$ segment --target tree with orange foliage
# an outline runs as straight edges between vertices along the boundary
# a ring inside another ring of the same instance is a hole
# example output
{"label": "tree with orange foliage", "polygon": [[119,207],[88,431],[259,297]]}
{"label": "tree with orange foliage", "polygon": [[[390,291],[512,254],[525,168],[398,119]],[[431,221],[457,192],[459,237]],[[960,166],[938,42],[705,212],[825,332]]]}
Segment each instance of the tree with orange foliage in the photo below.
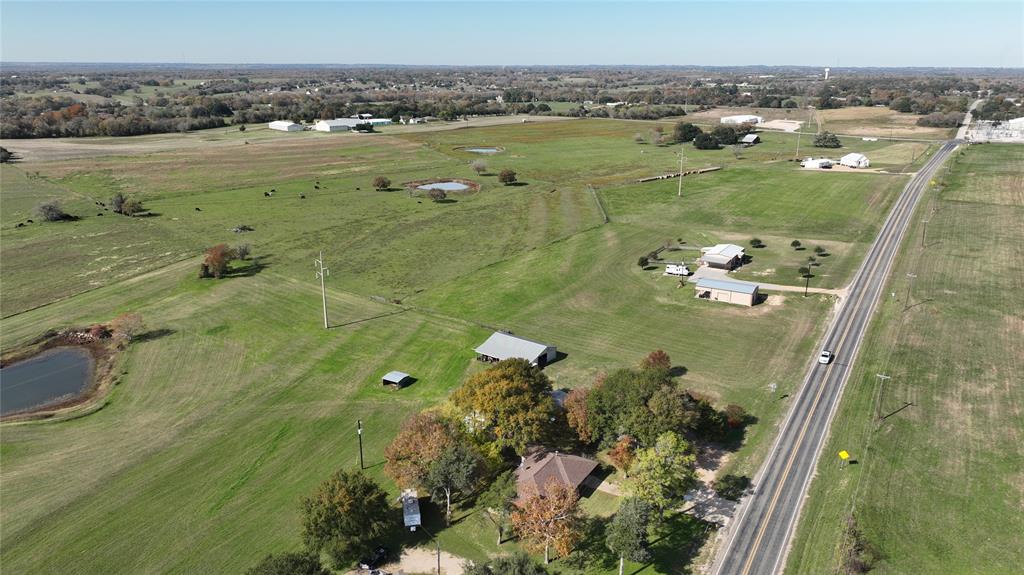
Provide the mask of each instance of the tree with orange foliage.
{"label": "tree with orange foliage", "polygon": [[583,516],[579,506],[579,496],[575,488],[559,481],[553,477],[545,484],[543,495],[535,489],[521,501],[517,510],[512,513],[511,520],[514,528],[526,548],[536,552],[543,549],[546,564],[550,562],[550,548],[553,547],[560,556],[567,556],[582,538],[582,528]]}
{"label": "tree with orange foliage", "polygon": [[626,435],[621,437],[615,445],[609,450],[608,455],[612,463],[628,477],[628,472],[635,458],[635,441],[633,437]]}
{"label": "tree with orange foliage", "polygon": [[654,369],[669,370],[672,366],[670,357],[665,351],[658,349],[650,353],[641,361],[640,368],[643,369]]}
{"label": "tree with orange foliage", "polygon": [[235,256],[234,251],[226,244],[218,244],[206,250],[202,270],[201,277],[208,277],[221,278],[226,271],[229,263]]}
{"label": "tree with orange foliage", "polygon": [[568,424],[576,433],[581,442],[588,444],[593,441],[593,435],[591,427],[589,423],[587,400],[588,389],[578,388],[570,391],[566,397],[564,405]]}
{"label": "tree with orange foliage", "polygon": [[397,436],[385,449],[385,473],[394,480],[400,488],[409,488],[422,486],[426,480],[431,464],[456,444],[456,431],[451,423],[432,412],[422,412],[409,417],[403,424]]}
{"label": "tree with orange foliage", "polygon": [[129,312],[119,315],[111,321],[109,326],[114,338],[125,342],[129,341],[143,329],[143,320],[141,314]]}

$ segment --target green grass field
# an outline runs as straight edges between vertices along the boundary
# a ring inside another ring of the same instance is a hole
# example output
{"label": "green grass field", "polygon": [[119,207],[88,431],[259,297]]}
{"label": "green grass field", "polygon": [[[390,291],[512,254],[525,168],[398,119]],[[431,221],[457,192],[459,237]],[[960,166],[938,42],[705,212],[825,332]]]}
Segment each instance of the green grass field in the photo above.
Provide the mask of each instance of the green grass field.
{"label": "green grass field", "polygon": [[[738,159],[729,151],[687,151],[687,165],[724,165],[722,171],[685,180],[685,198],[676,199],[674,182],[635,184],[635,178],[673,170],[678,148],[636,145],[631,135],[645,123],[583,120],[390,135],[241,133],[226,129],[174,137],[107,140],[116,155],[3,165],[0,225],[3,326],[0,345],[9,350],[51,328],[105,321],[124,311],[139,311],[155,336],[135,344],[121,359],[119,380],[100,411],[70,421],[3,426],[0,442],[0,527],[5,572],[238,572],[267,553],[299,548],[299,499],[336,468],[356,465],[355,420],[365,421],[369,472],[395,491],[382,472],[381,453],[406,415],[440,402],[478,366],[471,349],[497,327],[553,343],[569,355],[546,370],[559,388],[589,384],[600,371],[633,364],[652,349],[663,348],[687,371],[680,381],[725,403],[739,403],[758,419],[728,464],[728,471],[753,473],[783,407],[767,390],[774,383],[781,394],[797,385],[832,302],[828,297],[773,296],[768,304],[749,309],[696,301],[692,290],[636,265],[637,257],[679,236],[691,246],[758,236],[768,243],[746,273],[775,273],[773,281],[798,281],[779,270],[791,267],[790,238],[831,249],[819,282],[837,286],[848,278],[906,177],[880,174],[807,174],[776,158],[793,144],[793,136],[773,135]],[[217,281],[196,279],[199,251],[217,242],[249,243],[266,267],[251,275]],[[703,526],[681,516],[665,526],[655,560],[643,572],[684,573],[705,535]],[[470,508],[459,510],[460,522],[439,535],[445,551],[476,560],[499,551],[488,523]],[[378,173],[391,177],[393,189],[412,179],[458,177],[480,181],[481,190],[439,204],[398,191],[375,192],[369,182]],[[40,199],[59,198],[80,221],[17,227]],[[311,258],[322,248],[327,259],[332,330],[322,330]],[[154,217],[96,216],[118,190],[142,198]],[[489,173],[477,176],[468,165],[478,157],[455,149],[465,145],[498,145],[506,151],[487,158]],[[401,393],[381,389],[379,377],[393,368],[408,371],[419,380]],[[600,494],[585,504],[593,514],[611,514],[617,503]],[[501,186],[493,174],[509,166],[526,185]],[[181,147],[152,151],[143,144],[176,140]],[[591,184],[612,218],[604,226]],[[566,567],[608,573],[616,566]],[[251,225],[255,231],[237,235],[230,228]]]}
{"label": "green grass field", "polygon": [[[837,573],[840,560],[854,542],[844,532],[845,518],[852,514],[865,538],[882,555],[873,573],[969,573],[1018,574],[1024,558],[1024,465],[1021,371],[1024,354],[1024,268],[1017,253],[1024,238],[1024,197],[1020,180],[1024,169],[1024,146],[978,145],[958,153],[946,186],[929,192],[919,208],[891,277],[890,286],[874,321],[848,385],[817,473],[789,561],[788,573]],[[859,464],[840,469],[834,454],[841,449],[849,450]],[[909,287],[907,273],[917,275]],[[875,374],[889,375],[884,383]]]}

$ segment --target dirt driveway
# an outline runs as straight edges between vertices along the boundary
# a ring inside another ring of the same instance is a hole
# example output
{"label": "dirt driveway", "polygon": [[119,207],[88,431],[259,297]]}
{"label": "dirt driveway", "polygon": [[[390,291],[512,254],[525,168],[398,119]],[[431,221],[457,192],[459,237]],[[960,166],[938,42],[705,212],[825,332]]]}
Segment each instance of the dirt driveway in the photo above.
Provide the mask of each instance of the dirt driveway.
{"label": "dirt driveway", "polygon": [[[399,561],[381,566],[382,570],[390,573],[419,574],[434,574],[437,570],[437,558],[435,549],[419,547],[405,550]],[[462,575],[464,559],[441,550],[441,575]]]}

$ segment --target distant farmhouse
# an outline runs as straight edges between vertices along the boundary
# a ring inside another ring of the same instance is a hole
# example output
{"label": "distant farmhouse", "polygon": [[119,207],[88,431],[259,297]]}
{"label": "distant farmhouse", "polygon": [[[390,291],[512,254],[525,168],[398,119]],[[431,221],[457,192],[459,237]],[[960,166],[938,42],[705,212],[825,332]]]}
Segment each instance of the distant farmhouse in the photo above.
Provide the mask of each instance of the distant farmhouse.
{"label": "distant farmhouse", "polygon": [[706,299],[747,306],[752,306],[756,303],[758,296],[758,286],[752,283],[708,278],[700,278],[695,285],[695,298]]}
{"label": "distant farmhouse", "polygon": [[741,247],[733,244],[716,244],[716,246],[701,248],[701,256],[700,260],[703,265],[714,268],[731,270],[739,266],[742,262],[745,250]]}
{"label": "distant farmhouse", "polygon": [[867,157],[859,153],[850,153],[841,157],[839,161],[841,165],[853,168],[865,168],[869,167],[870,163]]}
{"label": "distant farmhouse", "polygon": [[720,119],[720,124],[733,124],[737,125],[746,123],[751,124],[760,124],[764,122],[763,117],[755,115],[734,115],[730,116],[725,116]]}
{"label": "distant farmhouse", "polygon": [[517,493],[521,500],[535,493],[544,495],[548,482],[553,479],[578,490],[598,467],[598,463],[593,460],[577,456],[553,452],[538,451],[526,456],[515,472],[517,483]]}
{"label": "distant farmhouse", "polygon": [[527,360],[533,365],[542,367],[554,361],[557,356],[556,347],[522,338],[504,332],[494,332],[486,341],[475,349],[479,360],[490,362],[502,361],[506,359],[519,358]]}
{"label": "distant farmhouse", "polygon": [[273,130],[290,132],[297,131],[301,131],[305,128],[300,124],[288,121],[279,120],[277,121],[273,121],[268,124],[268,127]]}

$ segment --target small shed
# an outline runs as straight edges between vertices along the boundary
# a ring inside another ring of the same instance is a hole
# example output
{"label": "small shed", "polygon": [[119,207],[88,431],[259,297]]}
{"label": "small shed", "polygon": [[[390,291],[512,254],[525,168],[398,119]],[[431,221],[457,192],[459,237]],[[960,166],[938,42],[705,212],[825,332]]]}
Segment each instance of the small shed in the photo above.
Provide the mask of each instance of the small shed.
{"label": "small shed", "polygon": [[758,295],[758,285],[753,283],[709,278],[700,278],[695,285],[695,298],[705,299],[747,306],[752,306],[756,303]]}
{"label": "small shed", "polygon": [[866,168],[870,166],[870,163],[868,159],[865,155],[858,153],[850,153],[841,157],[839,161],[841,165],[853,168]]}
{"label": "small shed", "polygon": [[542,367],[556,359],[557,351],[555,346],[537,342],[502,332],[494,332],[486,341],[475,349],[481,361],[495,362],[515,358],[525,359],[533,365]]}
{"label": "small shed", "polygon": [[759,135],[755,134],[746,134],[740,141],[742,145],[748,146],[752,146],[761,142]]}
{"label": "small shed", "polygon": [[400,388],[409,384],[412,378],[409,374],[399,371],[391,371],[383,376],[382,381],[383,385],[391,385]]}

